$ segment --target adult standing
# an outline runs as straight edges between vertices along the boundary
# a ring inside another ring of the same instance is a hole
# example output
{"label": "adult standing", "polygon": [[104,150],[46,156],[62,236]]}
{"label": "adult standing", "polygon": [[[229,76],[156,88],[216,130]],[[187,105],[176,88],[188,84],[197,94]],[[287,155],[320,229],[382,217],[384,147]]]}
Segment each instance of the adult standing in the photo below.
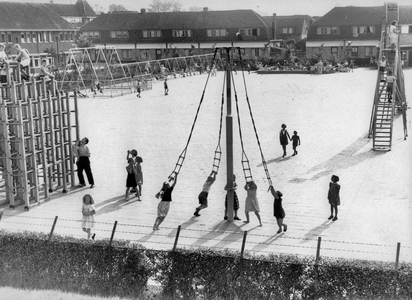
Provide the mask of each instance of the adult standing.
{"label": "adult standing", "polygon": [[283,125],[282,123],[281,128],[279,135],[280,143],[282,145],[283,151],[283,157],[285,157],[287,153],[286,152],[286,146],[288,145],[290,138],[290,136],[287,130],[286,129],[287,126],[284,123]]}
{"label": "adult standing", "polygon": [[[329,218],[327,219],[334,221],[338,220],[338,205],[340,205],[340,194],[339,196],[340,190],[340,186],[337,182],[339,181],[339,177],[335,175],[332,175],[331,180],[329,184],[328,198],[330,205],[331,214]],[[335,210],[335,216],[333,213]]]}
{"label": "adult standing", "polygon": [[397,24],[398,24],[396,20],[394,20],[389,27],[389,42],[390,46],[392,49],[393,50],[397,48],[398,40],[398,34],[402,31],[398,30]]}
{"label": "adult standing", "polygon": [[17,51],[17,55],[14,60],[15,61],[19,62],[21,67],[22,78],[25,80],[29,80],[30,79],[29,72],[30,58],[29,53],[27,49],[22,49],[20,45],[19,44],[15,44],[13,48]]}
{"label": "adult standing", "polygon": [[90,164],[90,151],[87,145],[89,141],[87,137],[84,137],[80,142],[75,152],[75,154],[78,158],[76,163],[77,165],[77,171],[78,175],[79,183],[78,187],[82,187],[86,186],[83,174],[83,171],[85,171],[88,181],[90,185],[90,189],[94,187],[94,180],[91,169]]}

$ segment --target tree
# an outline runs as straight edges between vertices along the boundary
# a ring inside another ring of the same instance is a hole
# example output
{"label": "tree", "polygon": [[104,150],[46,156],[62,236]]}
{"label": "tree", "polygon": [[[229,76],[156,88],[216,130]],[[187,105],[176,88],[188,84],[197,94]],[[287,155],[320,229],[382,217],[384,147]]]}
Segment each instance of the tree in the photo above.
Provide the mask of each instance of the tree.
{"label": "tree", "polygon": [[150,12],[167,12],[174,11],[172,12],[182,11],[182,5],[180,2],[176,1],[155,0],[152,0],[152,2],[149,6],[151,7],[147,10]]}
{"label": "tree", "polygon": [[94,47],[93,42],[87,39],[89,38],[85,35],[81,34],[80,35],[76,41],[76,46],[79,48],[83,48]]}
{"label": "tree", "polygon": [[109,7],[109,12],[120,11],[127,11],[127,10],[123,5],[119,4],[111,4]]}
{"label": "tree", "polygon": [[104,13],[104,10],[102,6],[98,4],[96,4],[92,7],[94,11],[97,15],[103,14],[101,13]]}

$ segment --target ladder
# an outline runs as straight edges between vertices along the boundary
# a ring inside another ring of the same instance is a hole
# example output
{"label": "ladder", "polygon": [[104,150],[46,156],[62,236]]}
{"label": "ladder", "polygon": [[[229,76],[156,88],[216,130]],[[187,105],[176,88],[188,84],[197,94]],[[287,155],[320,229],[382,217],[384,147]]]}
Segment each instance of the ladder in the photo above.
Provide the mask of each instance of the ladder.
{"label": "ladder", "polygon": [[[386,69],[383,73],[378,69],[374,99],[368,137],[373,137],[373,150],[380,150],[389,151],[391,150],[393,134],[393,123],[396,111],[397,110],[401,112],[403,117],[404,139],[407,137],[407,121],[406,116],[407,106],[403,71],[399,46],[395,49],[389,48],[389,44],[387,38],[388,34],[383,30],[381,37],[381,47],[379,55],[379,62],[384,55],[387,61],[387,65]],[[387,23],[392,21],[393,19],[397,20],[399,16],[399,9],[396,3],[386,3],[386,17]],[[396,78],[393,87],[393,91],[391,95],[388,94],[386,78],[390,70]]]}

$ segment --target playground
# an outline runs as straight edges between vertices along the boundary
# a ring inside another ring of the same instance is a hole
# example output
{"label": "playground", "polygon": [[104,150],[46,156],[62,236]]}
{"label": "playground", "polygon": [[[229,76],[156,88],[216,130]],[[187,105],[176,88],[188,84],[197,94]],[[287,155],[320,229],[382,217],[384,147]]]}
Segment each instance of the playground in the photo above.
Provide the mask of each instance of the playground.
{"label": "playground", "polygon": [[[258,221],[252,213],[250,224],[244,224],[245,180],[242,169],[242,158],[236,112],[233,103],[234,131],[234,172],[237,176],[240,221],[223,221],[226,177],[225,136],[222,137],[222,159],[216,181],[209,194],[209,207],[201,212],[201,217],[193,217],[203,183],[212,170],[215,150],[218,139],[224,71],[210,78],[206,87],[207,74],[188,76],[169,81],[169,95],[165,96],[162,81],[154,81],[152,90],[142,91],[142,99],[132,94],[111,98],[79,98],[77,107],[81,137],[88,136],[91,155],[91,164],[95,182],[95,188],[68,188],[67,193],[57,188],[50,194],[50,200],[25,211],[23,205],[10,210],[8,205],[1,208],[3,215],[0,222],[1,229],[50,232],[54,219],[59,216],[53,233],[86,238],[80,227],[82,196],[89,192],[96,201],[96,239],[110,239],[114,223],[118,221],[114,239],[126,239],[154,249],[173,249],[178,226],[182,227],[177,247],[210,247],[240,250],[244,231],[248,232],[245,251],[260,253],[288,253],[310,255],[316,255],[318,236],[322,239],[320,254],[325,256],[395,261],[398,243],[400,243],[400,261],[412,261],[411,206],[411,141],[404,138],[402,115],[395,115],[391,151],[372,151],[372,140],[368,135],[376,81],[376,70],[358,69],[351,73],[340,73],[333,76],[283,75],[275,76],[244,73],[248,95],[262,149],[274,187],[283,193],[283,204],[286,214],[287,232],[276,234],[277,227],[273,212],[273,197],[267,192],[268,184],[255,134],[246,102],[241,71],[233,77],[238,99],[243,142],[258,191],[263,227],[258,227]],[[152,227],[156,217],[158,200],[154,196],[171,173],[188,139],[195,115],[204,90],[204,98],[173,196],[170,212],[158,231],[153,232]],[[144,184],[140,203],[133,198],[126,202],[124,198],[126,175],[126,153],[135,148],[143,159]],[[327,198],[328,185],[332,174],[340,176],[341,202],[338,221],[332,222],[327,219],[330,213]],[[278,134],[282,123],[286,124],[289,132],[298,131],[302,144],[298,148],[299,154],[292,157],[291,145],[288,146],[288,155],[283,159]],[[412,82],[412,70],[406,69],[404,82]],[[412,95],[411,86],[406,86],[406,95]]]}

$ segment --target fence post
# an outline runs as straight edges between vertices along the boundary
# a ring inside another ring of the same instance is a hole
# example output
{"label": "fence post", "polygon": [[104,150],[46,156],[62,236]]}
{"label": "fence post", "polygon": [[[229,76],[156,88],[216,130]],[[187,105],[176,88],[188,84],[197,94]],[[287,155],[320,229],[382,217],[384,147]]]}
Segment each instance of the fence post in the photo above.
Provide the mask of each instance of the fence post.
{"label": "fence post", "polygon": [[243,237],[241,250],[240,257],[240,282],[242,289],[242,293],[244,288],[243,279],[243,259],[245,247],[247,234],[247,231],[244,231]]}
{"label": "fence post", "polygon": [[117,225],[117,221],[115,221],[114,224],[112,232],[109,243],[109,250],[108,248],[110,264],[109,281],[110,291],[110,295],[112,295],[112,285],[113,287],[112,280],[112,273],[113,267],[112,254],[112,250],[111,252],[113,238],[116,230]]}
{"label": "fence post", "polygon": [[[55,216],[55,217],[50,233],[48,239],[48,241],[50,241],[52,237],[55,227],[55,226],[57,222],[58,216]],[[1,216],[0,218],[1,220]]]}
{"label": "fence post", "polygon": [[397,294],[398,276],[399,259],[400,251],[400,245],[401,245],[398,241],[397,246],[396,255],[395,266],[394,283],[394,296],[396,299]]}
{"label": "fence post", "polygon": [[318,268],[320,257],[321,242],[321,238],[319,235],[317,245],[317,249],[315,263],[315,299],[319,298],[318,297],[318,291],[319,279]]}
{"label": "fence post", "polygon": [[178,240],[180,235],[181,225],[179,225],[177,229],[174,245],[172,251],[172,300],[176,299],[175,294],[175,265],[175,253],[177,246]]}

